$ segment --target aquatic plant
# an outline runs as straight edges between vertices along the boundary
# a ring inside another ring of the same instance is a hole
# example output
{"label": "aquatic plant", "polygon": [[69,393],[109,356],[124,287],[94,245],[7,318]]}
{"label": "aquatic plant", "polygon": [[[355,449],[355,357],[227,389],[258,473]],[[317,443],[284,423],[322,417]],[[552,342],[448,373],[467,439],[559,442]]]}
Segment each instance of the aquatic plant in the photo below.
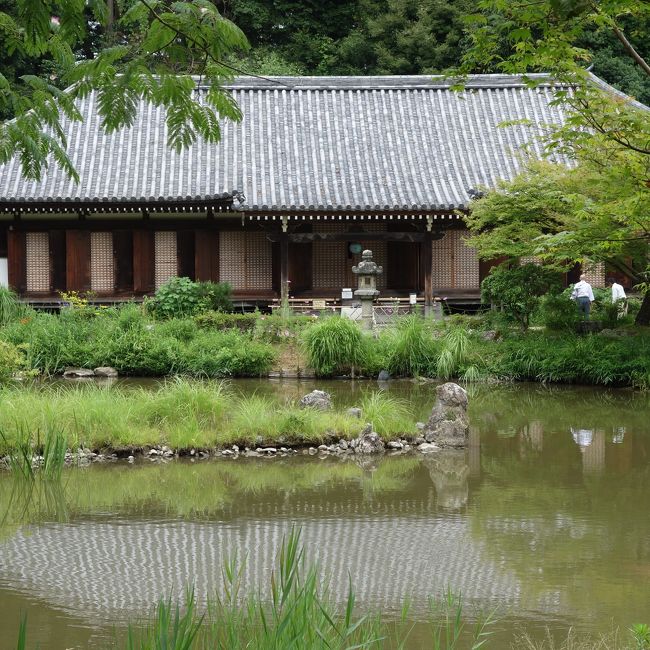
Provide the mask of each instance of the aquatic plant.
{"label": "aquatic plant", "polygon": [[[17,430],[11,437],[4,431],[0,429],[0,437],[4,444],[10,470],[16,477],[33,482],[37,475],[49,480],[59,480],[64,466],[67,447],[66,437],[60,429],[47,427],[41,440],[41,431],[37,430],[34,438],[28,428],[23,423],[17,425]],[[41,453],[40,459],[35,460],[34,455]]]}
{"label": "aquatic plant", "polygon": [[373,430],[382,435],[388,437],[400,434],[411,435],[415,428],[415,423],[413,417],[408,408],[408,403],[404,400],[391,396],[387,392],[379,390],[365,392],[360,404],[364,420],[373,424]]}

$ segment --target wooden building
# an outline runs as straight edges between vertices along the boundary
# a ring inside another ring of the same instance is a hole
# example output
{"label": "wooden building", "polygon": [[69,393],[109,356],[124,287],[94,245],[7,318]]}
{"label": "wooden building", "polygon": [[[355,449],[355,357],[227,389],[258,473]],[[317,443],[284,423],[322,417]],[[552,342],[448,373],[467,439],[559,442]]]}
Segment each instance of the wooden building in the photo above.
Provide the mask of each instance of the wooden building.
{"label": "wooden building", "polygon": [[[397,296],[415,292],[429,300],[436,295],[459,300],[478,299],[480,282],[489,269],[464,242],[466,231],[458,212],[466,208],[475,189],[493,186],[498,179],[514,177],[522,162],[522,147],[528,144],[531,155],[541,155],[541,144],[535,140],[542,126],[564,120],[547,83],[530,90],[515,76],[484,75],[471,78],[464,93],[451,92],[449,85],[426,76],[380,77],[279,77],[269,81],[241,78],[230,89],[244,114],[241,124],[224,123],[222,141],[216,145],[200,141],[178,154],[166,147],[166,129],[160,110],[143,102],[134,126],[109,135],[101,131],[94,93],[78,103],[84,122],[65,123],[70,155],[81,179],[77,184],[52,164],[40,183],[22,179],[18,160],[0,167],[0,282],[4,271],[11,286],[31,301],[54,301],[60,291],[90,291],[108,300],[150,294],[173,275],[231,283],[236,297],[261,304],[283,295],[323,298],[340,296],[341,288],[355,286],[350,268],[359,261],[361,250],[368,246],[385,269],[380,285],[383,296]],[[528,119],[532,125],[499,126],[505,121]]]}

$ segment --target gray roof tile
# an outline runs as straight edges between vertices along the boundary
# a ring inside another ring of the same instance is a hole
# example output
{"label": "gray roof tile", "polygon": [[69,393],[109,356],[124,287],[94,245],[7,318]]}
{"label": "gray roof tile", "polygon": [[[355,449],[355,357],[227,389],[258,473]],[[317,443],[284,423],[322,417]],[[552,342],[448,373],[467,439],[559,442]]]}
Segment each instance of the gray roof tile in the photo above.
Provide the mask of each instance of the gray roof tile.
{"label": "gray roof tile", "polygon": [[[79,103],[84,122],[63,124],[69,139],[69,153],[81,178],[77,185],[52,164],[40,182],[22,180],[18,160],[0,167],[0,201],[111,201],[182,200],[189,196],[209,200],[237,189],[246,196],[244,208],[255,210],[381,210],[441,210],[465,207],[469,200],[468,189],[512,177],[521,166],[521,146],[529,144],[535,155],[541,155],[541,145],[534,140],[545,124],[562,122],[562,108],[550,105],[553,93],[547,82],[531,90],[517,77],[502,75],[481,75],[470,78],[464,93],[451,92],[449,83],[426,76],[377,77],[276,77],[269,81],[241,77],[228,86],[245,116],[240,124],[224,122],[220,144],[199,141],[179,154],[166,147],[167,132],[162,111],[142,101],[134,126],[106,135],[99,127],[95,93]],[[530,118],[532,126],[499,127],[503,121]]]}

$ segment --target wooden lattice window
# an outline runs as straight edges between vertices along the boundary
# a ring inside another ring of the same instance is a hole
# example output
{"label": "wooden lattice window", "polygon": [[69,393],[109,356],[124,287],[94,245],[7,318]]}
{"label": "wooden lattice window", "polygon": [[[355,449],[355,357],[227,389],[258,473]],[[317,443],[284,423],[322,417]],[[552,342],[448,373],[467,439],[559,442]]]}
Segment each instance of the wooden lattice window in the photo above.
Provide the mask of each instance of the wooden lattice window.
{"label": "wooden lattice window", "polygon": [[605,287],[605,264],[601,262],[599,263],[593,263],[586,260],[583,265],[583,272],[586,277],[586,281],[594,287],[602,288]]}
{"label": "wooden lattice window", "polygon": [[156,231],[155,236],[155,289],[157,290],[170,279],[178,275],[177,242],[176,232],[170,231]]}
{"label": "wooden lattice window", "polygon": [[[347,246],[346,242],[316,240],[313,245],[312,252],[312,285],[314,289],[333,288],[341,288],[347,285],[347,279],[345,263],[347,259]],[[343,233],[347,229],[344,223],[318,222],[313,225],[313,232],[334,233]]]}
{"label": "wooden lattice window", "polygon": [[273,286],[272,269],[272,245],[263,232],[222,231],[219,238],[219,277],[221,282],[228,282],[235,291],[271,291]]}
{"label": "wooden lattice window", "polygon": [[542,262],[540,258],[535,256],[524,256],[519,259],[519,261],[520,265],[533,264],[539,266],[543,263]]}
{"label": "wooden lattice window", "polygon": [[434,289],[480,289],[480,277],[479,262],[476,250],[468,246],[464,240],[469,234],[468,230],[451,229],[446,231],[442,239],[432,241],[432,285]]}
{"label": "wooden lattice window", "polygon": [[[356,279],[350,269],[361,261],[361,253],[348,256],[348,246],[350,242],[324,241],[316,241],[313,245],[312,267],[313,289],[338,289],[344,287],[356,288]],[[313,226],[314,232],[333,233],[343,233],[349,230],[372,232],[384,232],[387,226],[383,223],[356,223],[353,227],[348,224],[332,222],[322,222]],[[373,260],[386,269],[387,251],[387,242],[372,241],[360,239],[360,243],[363,249],[370,249],[373,253]],[[377,286],[380,290],[385,287],[386,281],[385,273],[377,277]]]}
{"label": "wooden lattice window", "polygon": [[44,292],[49,292],[51,284],[50,271],[49,240],[49,236],[47,232],[28,232],[26,235],[26,290],[33,293]]}
{"label": "wooden lattice window", "polygon": [[90,237],[91,253],[91,290],[100,293],[110,293],[114,291],[115,277],[115,273],[113,249],[113,236],[111,232],[92,232]]}

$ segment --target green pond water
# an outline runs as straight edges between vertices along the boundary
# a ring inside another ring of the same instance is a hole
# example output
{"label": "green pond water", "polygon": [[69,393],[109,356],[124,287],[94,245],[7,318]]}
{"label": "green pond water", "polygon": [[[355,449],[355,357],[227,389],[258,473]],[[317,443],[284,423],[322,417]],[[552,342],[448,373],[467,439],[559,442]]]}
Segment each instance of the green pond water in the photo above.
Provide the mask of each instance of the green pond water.
{"label": "green pond water", "polygon": [[[425,647],[428,595],[438,595],[448,587],[463,594],[468,616],[497,607],[497,622],[491,648],[507,647],[518,628],[541,638],[548,626],[559,638],[571,626],[590,633],[650,620],[650,397],[630,391],[512,385],[471,388],[471,445],[467,451],[387,456],[362,460],[300,456],[292,458],[120,463],[67,470],[60,490],[39,490],[25,510],[9,505],[13,483],[8,475],[0,475],[0,504],[5,521],[0,530],[0,649],[14,648],[20,615],[27,612],[31,642],[44,650],[105,646],[129,621],[148,614],[158,598],[193,584],[199,599],[218,590],[223,555],[247,556],[244,586],[252,590],[267,582],[281,538],[295,525],[300,528],[307,555],[317,561],[330,581],[333,598],[344,600],[350,575],[360,610],[381,611],[387,618],[396,617],[406,596],[411,602],[410,618],[416,623],[408,647]],[[383,388],[407,400],[423,420],[434,400],[435,385],[392,381]],[[236,381],[234,389],[274,395],[281,399],[301,396],[316,385],[309,382]],[[380,389],[377,383],[323,382],[338,405],[354,405],[363,391]]]}

